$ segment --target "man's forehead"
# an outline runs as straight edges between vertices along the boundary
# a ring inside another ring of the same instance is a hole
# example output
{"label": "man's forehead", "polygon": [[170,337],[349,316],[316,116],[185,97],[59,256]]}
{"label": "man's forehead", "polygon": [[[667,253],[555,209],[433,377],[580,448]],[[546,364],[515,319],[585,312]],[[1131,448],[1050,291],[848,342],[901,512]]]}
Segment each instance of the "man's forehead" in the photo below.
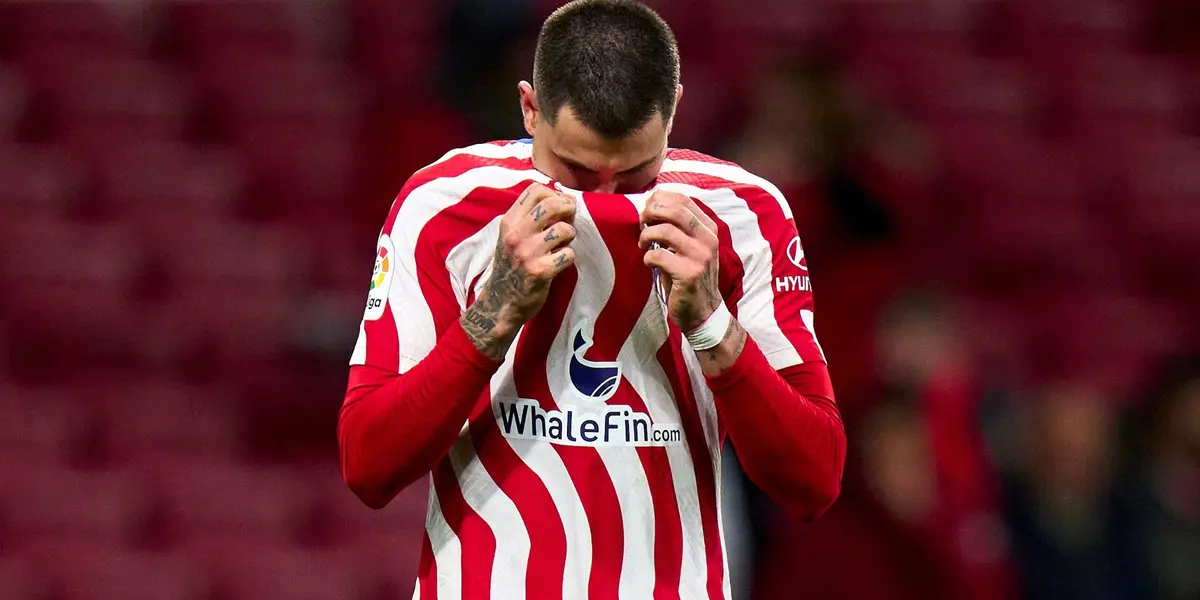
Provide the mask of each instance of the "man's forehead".
{"label": "man's forehead", "polygon": [[658,156],[665,146],[666,128],[661,115],[657,113],[644,125],[623,138],[609,139],[598,134],[582,123],[568,106],[563,106],[553,126],[555,141],[555,152],[562,158],[570,160],[588,168],[621,171],[632,168]]}

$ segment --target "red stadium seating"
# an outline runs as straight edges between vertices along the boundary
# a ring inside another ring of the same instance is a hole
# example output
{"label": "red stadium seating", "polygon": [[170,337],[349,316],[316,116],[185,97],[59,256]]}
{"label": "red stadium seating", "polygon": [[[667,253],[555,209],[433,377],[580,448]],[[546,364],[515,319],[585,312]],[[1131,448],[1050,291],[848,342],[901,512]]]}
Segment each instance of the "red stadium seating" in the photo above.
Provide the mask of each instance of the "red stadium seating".
{"label": "red stadium seating", "polygon": [[346,12],[350,33],[350,50],[356,61],[387,97],[400,101],[404,98],[393,94],[403,89],[419,90],[433,82],[427,67],[436,57],[438,43],[436,33],[437,19],[446,7],[446,3],[435,0],[415,0],[407,2],[391,2],[387,0],[346,0]]}
{"label": "red stadium seating", "polygon": [[119,225],[80,225],[51,221],[27,221],[14,228],[10,223],[5,229],[7,251],[0,261],[3,267],[1,280],[9,287],[8,301],[17,306],[37,310],[49,318],[61,318],[71,322],[102,322],[107,315],[124,310],[129,287],[139,265],[140,256],[129,229]]}
{"label": "red stadium seating", "polygon": [[236,458],[240,430],[238,417],[231,402],[229,391],[216,386],[198,387],[167,381],[149,381],[130,385],[115,386],[105,393],[102,412],[107,425],[108,436],[115,460],[129,463],[151,455],[156,461],[175,460],[227,460]]}
{"label": "red stadium seating", "polygon": [[27,600],[31,598],[35,598],[40,591],[36,578],[29,574],[29,560],[24,557],[6,557],[0,560],[0,600]]}
{"label": "red stadium seating", "polygon": [[80,471],[44,462],[8,463],[2,475],[3,488],[0,492],[0,510],[7,521],[6,528],[13,541],[15,550],[27,544],[99,544],[111,547],[132,546],[138,542],[147,509],[145,494],[130,471]]}
{"label": "red stadium seating", "polygon": [[77,398],[68,391],[36,388],[28,388],[4,383],[0,388],[0,406],[6,420],[5,434],[0,440],[0,454],[6,461],[18,464],[28,461],[67,464],[72,457],[71,453],[88,431],[92,416],[90,408],[80,404]]}
{"label": "red stadium seating", "polygon": [[239,2],[202,0],[165,2],[161,8],[162,19],[169,28],[164,43],[185,57],[203,62],[215,63],[252,55],[285,56],[309,56],[318,54],[322,47],[321,36],[329,31],[320,25],[327,23],[330,11],[325,3],[290,2],[256,0]]}
{"label": "red stadium seating", "polygon": [[0,198],[5,199],[0,204],[0,216],[11,225],[19,220],[27,219],[37,221],[61,218],[69,215],[75,207],[84,183],[77,171],[73,170],[65,154],[54,148],[17,144],[0,144]]}
{"label": "red stadium seating", "polygon": [[354,148],[361,132],[358,127],[362,102],[351,74],[341,67],[323,62],[291,60],[246,60],[233,67],[227,64],[201,73],[200,79],[208,94],[224,116],[221,121],[225,137],[242,150],[247,158],[252,178],[250,215],[261,217],[293,216],[326,219],[339,212],[351,189],[352,178],[356,174]]}
{"label": "red stadium seating", "polygon": [[114,142],[125,140],[178,140],[184,137],[191,114],[189,93],[171,72],[154,63],[129,60],[95,60],[87,59],[59,65],[38,77],[37,89],[55,117],[53,126],[58,138],[66,142],[70,147],[84,151],[87,158],[103,156]]}
{"label": "red stadium seating", "polygon": [[212,547],[197,547],[183,549],[184,554],[208,574],[218,597],[233,600],[256,600],[262,598],[277,600],[322,600],[330,598],[374,598],[369,582],[360,575],[358,565],[331,553],[277,545],[249,543],[243,541]]}
{"label": "red stadium seating", "polygon": [[203,600],[209,597],[211,586],[196,567],[179,557],[147,552],[123,552],[109,547],[49,546],[30,553],[36,562],[29,568],[40,589],[56,598],[61,597],[67,600]]}
{"label": "red stadium seating", "polygon": [[205,461],[175,461],[165,460],[152,467],[148,477],[148,489],[161,504],[165,526],[174,534],[176,545],[216,548],[242,540],[286,545],[295,543],[312,503],[312,493],[298,474],[290,469],[255,468],[248,465]]}
{"label": "red stadium seating", "polygon": [[1150,298],[1117,294],[1100,294],[1085,290],[1064,290],[1039,302],[1039,310],[1033,314],[1033,331],[1037,333],[1032,350],[1040,365],[1049,371],[1050,376],[1071,376],[1098,384],[1106,389],[1125,390],[1144,380],[1149,373],[1175,346],[1178,339],[1188,339],[1190,334],[1186,323],[1164,306]]}
{"label": "red stadium seating", "polygon": [[201,150],[186,144],[137,140],[128,144],[113,145],[99,161],[98,176],[99,191],[107,208],[115,218],[150,228],[173,222],[208,222],[232,216],[235,202],[241,195],[245,185],[245,174],[236,154],[224,151]]}
{"label": "red stadium seating", "polygon": [[109,3],[86,0],[47,0],[36,2],[4,2],[5,16],[12,37],[9,41],[14,57],[27,73],[36,73],[54,65],[85,57],[106,57],[128,59],[137,55],[143,42],[138,36],[135,22],[122,18],[122,13]]}
{"label": "red stadium seating", "polygon": [[21,78],[0,62],[0,141],[14,139],[24,118],[28,99],[28,93]]}

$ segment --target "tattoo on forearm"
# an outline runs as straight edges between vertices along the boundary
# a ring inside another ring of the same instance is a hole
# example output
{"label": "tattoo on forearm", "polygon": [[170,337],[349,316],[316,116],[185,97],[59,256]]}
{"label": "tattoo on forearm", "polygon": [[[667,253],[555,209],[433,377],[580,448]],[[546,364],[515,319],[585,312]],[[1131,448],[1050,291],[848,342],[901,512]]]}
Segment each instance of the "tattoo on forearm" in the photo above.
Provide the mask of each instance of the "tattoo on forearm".
{"label": "tattoo on forearm", "polygon": [[[703,366],[716,367],[718,372],[728,369],[744,349],[748,334],[742,326],[735,320],[731,320],[729,327],[726,331],[721,344],[711,349],[699,352],[698,354]],[[733,340],[733,353],[722,352],[722,348],[731,340]],[[724,360],[729,364],[722,364],[722,355],[728,357]]]}
{"label": "tattoo on forearm", "polygon": [[515,265],[513,261],[498,244],[493,267],[493,271],[477,300],[464,313],[460,321],[467,336],[480,351],[494,360],[502,360],[507,351],[511,338],[498,336],[496,330],[504,304],[504,298],[521,293],[525,280],[524,269]]}
{"label": "tattoo on forearm", "polygon": [[471,342],[484,354],[494,360],[502,360],[507,350],[507,343],[503,340],[497,339],[494,333],[496,322],[493,316],[481,312],[472,305],[461,317],[460,323]]}

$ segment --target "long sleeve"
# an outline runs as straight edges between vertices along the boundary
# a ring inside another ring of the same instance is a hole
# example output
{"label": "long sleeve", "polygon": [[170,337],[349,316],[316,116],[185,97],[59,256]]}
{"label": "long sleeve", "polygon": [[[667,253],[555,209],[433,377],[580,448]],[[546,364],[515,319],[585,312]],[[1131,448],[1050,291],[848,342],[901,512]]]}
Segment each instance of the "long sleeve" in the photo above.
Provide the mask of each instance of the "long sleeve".
{"label": "long sleeve", "polygon": [[372,365],[352,365],[347,393],[339,416],[338,435],[342,470],[347,484],[364,503],[373,508],[382,508],[400,491],[429,472],[450,449],[500,363],[480,354],[456,321],[447,330],[424,359],[403,375]]}
{"label": "long sleeve", "polygon": [[732,367],[718,375],[708,378],[709,387],[714,392],[717,408],[726,425],[744,469],[751,480],[792,513],[806,519],[815,519],[831,506],[839,494],[846,455],[846,436],[825,365],[819,362],[805,363],[776,372],[752,338],[748,339],[742,352]]}

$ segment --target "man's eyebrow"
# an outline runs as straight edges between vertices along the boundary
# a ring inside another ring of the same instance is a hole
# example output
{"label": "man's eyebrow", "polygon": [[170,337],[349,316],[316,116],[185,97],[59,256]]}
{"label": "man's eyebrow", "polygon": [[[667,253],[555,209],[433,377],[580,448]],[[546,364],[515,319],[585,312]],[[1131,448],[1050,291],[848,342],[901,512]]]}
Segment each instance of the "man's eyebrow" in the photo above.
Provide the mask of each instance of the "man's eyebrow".
{"label": "man's eyebrow", "polygon": [[[590,173],[596,173],[595,170],[584,166],[576,161],[555,153],[556,157],[570,168]],[[631,168],[620,172],[619,174],[627,174],[636,172],[644,169],[655,162],[659,156],[656,155],[641,163]]]}
{"label": "man's eyebrow", "polygon": [[654,163],[657,159],[659,155],[656,155],[632,168],[626,170],[621,172],[623,174],[627,174],[636,172],[644,169]]}
{"label": "man's eyebrow", "polygon": [[588,168],[577,162],[556,153],[555,154],[556,157],[570,168],[583,171],[590,173],[597,173],[592,169]]}

